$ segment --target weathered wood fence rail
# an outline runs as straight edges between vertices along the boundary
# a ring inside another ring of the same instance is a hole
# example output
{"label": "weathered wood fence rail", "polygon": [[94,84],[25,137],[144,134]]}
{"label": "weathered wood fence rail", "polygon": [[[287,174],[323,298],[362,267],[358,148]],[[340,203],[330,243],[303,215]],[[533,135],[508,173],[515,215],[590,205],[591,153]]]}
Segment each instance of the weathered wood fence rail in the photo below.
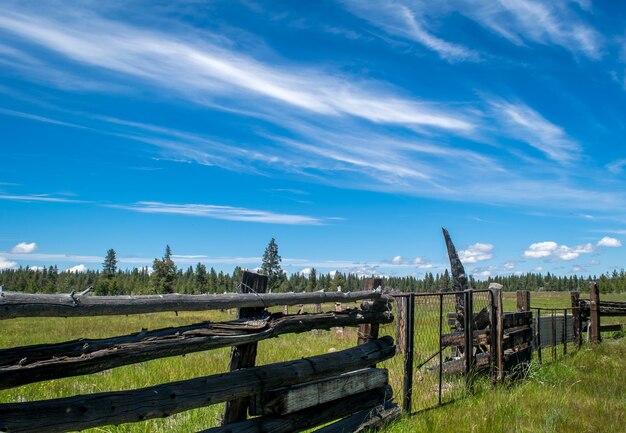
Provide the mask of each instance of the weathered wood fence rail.
{"label": "weathered wood fence rail", "polygon": [[[192,311],[233,308],[239,308],[238,320],[218,323],[205,323],[147,331],[112,338],[75,340],[62,343],[18,347],[0,350],[0,389],[51,379],[87,374],[148,360],[229,346],[233,346],[230,366],[231,372],[125,391],[107,392],[40,401],[0,404],[0,431],[8,433],[21,432],[59,432],[147,420],[219,403],[227,402],[223,425],[207,432],[285,432],[298,431],[343,418],[334,424],[323,428],[323,432],[354,431],[363,426],[376,426],[398,415],[400,409],[392,401],[387,370],[372,367],[395,354],[395,345],[390,337],[378,338],[378,325],[394,321],[389,305],[391,299],[375,290],[371,282],[366,282],[366,291],[347,293],[264,294],[268,278],[244,271],[241,290],[255,293],[224,295],[185,295],[98,297],[79,295],[29,295],[3,292],[0,298],[0,318],[62,316],[122,315],[164,311]],[[283,334],[345,326],[361,327],[358,346],[338,352],[256,367],[256,342]],[[271,314],[265,309],[270,306],[348,302],[364,301],[359,309],[299,315]],[[247,413],[258,417],[247,420]]]}

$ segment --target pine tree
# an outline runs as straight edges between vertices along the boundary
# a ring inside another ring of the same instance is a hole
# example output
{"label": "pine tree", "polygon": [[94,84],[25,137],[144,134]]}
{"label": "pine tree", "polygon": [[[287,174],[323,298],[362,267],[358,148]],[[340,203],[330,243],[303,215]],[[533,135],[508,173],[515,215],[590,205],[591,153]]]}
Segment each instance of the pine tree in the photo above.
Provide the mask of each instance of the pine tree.
{"label": "pine tree", "polygon": [[207,281],[208,283],[207,274],[207,270],[205,265],[199,262],[198,262],[196,266],[195,274],[195,286],[196,290],[200,293],[205,293],[207,289]]}
{"label": "pine tree", "polygon": [[152,286],[156,293],[173,293],[175,280],[176,279],[177,269],[171,258],[172,253],[169,245],[167,245],[164,256],[161,260],[155,258],[153,263]]}
{"label": "pine tree", "polygon": [[270,292],[278,290],[284,276],[280,263],[282,261],[281,257],[278,253],[278,247],[274,238],[272,238],[265,250],[263,257],[262,268],[262,273],[268,276],[268,288]]}
{"label": "pine tree", "polygon": [[117,270],[117,263],[116,254],[115,250],[111,248],[108,251],[103,263],[103,276],[109,280],[114,277]]}

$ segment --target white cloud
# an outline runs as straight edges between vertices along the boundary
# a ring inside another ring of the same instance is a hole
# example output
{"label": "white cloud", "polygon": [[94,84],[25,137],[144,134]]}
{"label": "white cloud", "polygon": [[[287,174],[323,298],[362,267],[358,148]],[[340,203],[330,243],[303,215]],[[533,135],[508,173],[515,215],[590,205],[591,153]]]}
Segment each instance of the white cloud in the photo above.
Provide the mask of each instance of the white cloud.
{"label": "white cloud", "polygon": [[299,274],[306,277],[310,276],[311,272],[312,272],[312,268],[304,268],[298,272]]}
{"label": "white cloud", "polygon": [[622,246],[622,242],[616,238],[605,236],[599,242],[598,240],[597,246],[602,247],[620,247]]}
{"label": "white cloud", "polygon": [[456,6],[460,7],[462,13],[513,43],[522,46],[527,41],[545,45],[553,45],[560,46],[574,53],[581,53],[592,59],[599,59],[602,54],[602,36],[594,29],[582,21],[566,1],[556,0],[548,2],[543,2],[532,0],[502,0],[487,2],[480,0],[471,0],[462,2],[455,2]]}
{"label": "white cloud", "polygon": [[263,109],[268,102],[281,104],[324,116],[352,116],[378,123],[407,124],[428,126],[447,129],[472,130],[472,124],[419,101],[404,98],[389,90],[381,83],[357,84],[356,80],[315,70],[295,68],[291,65],[280,66],[280,61],[264,62],[228,49],[223,37],[207,34],[193,42],[188,34],[186,40],[155,31],[151,31],[75,11],[72,16],[58,17],[52,11],[45,16],[26,11],[18,12],[5,9],[0,17],[0,28],[76,62],[146,81],[179,93],[187,99],[193,98],[199,103],[219,107],[215,100],[229,99],[229,109],[236,109],[231,98],[246,95],[243,107]]}
{"label": "white cloud", "polygon": [[433,34],[428,28],[430,20],[422,13],[424,9],[415,3],[391,2],[376,2],[356,0],[345,0],[344,2],[349,10],[356,15],[368,21],[375,26],[379,27],[389,34],[417,43],[437,53],[441,58],[449,60],[477,60],[479,56],[476,52],[461,45],[446,40]]}
{"label": "white cloud", "polygon": [[28,266],[29,270],[34,271],[42,271],[46,268],[43,266]]}
{"label": "white cloud", "polygon": [[582,151],[580,144],[568,137],[563,129],[544,118],[541,114],[522,103],[514,103],[492,100],[491,105],[493,114],[507,130],[508,135],[527,144],[543,153],[551,159],[564,164],[580,159]]}
{"label": "white cloud", "polygon": [[549,256],[558,248],[558,244],[556,242],[549,241],[536,243],[531,244],[525,252],[524,250],[524,257],[529,258],[541,258]]}
{"label": "white cloud", "polygon": [[29,202],[40,202],[63,203],[86,203],[85,201],[52,196],[48,194],[38,194],[22,195],[0,194],[0,200],[18,201]]}
{"label": "white cloud", "polygon": [[514,270],[517,264],[518,263],[514,260],[510,260],[512,261],[508,261],[503,264],[503,268],[508,271]]}
{"label": "white cloud", "polygon": [[480,243],[476,243],[469,246],[467,249],[459,251],[459,257],[463,263],[477,263],[477,262],[489,260],[493,258],[493,253],[492,253],[494,246],[493,244]]}
{"label": "white cloud", "polygon": [[280,214],[267,211],[249,209],[237,207],[216,205],[198,204],[171,204],[167,203],[142,201],[131,205],[112,205],[111,207],[120,208],[142,213],[159,214],[173,214],[194,216],[226,220],[264,223],[273,224],[300,225],[318,225],[323,223],[322,219],[303,215],[285,214]]}
{"label": "white cloud", "polygon": [[26,254],[31,253],[35,251],[37,247],[37,245],[35,242],[29,243],[24,242],[20,242],[11,249],[11,253]]}
{"label": "white cloud", "polygon": [[397,265],[403,264],[405,261],[403,257],[401,256],[395,256],[391,261],[392,264]]}
{"label": "white cloud", "polygon": [[10,261],[2,257],[0,257],[0,269],[10,269],[14,268],[17,264],[16,262]]}
{"label": "white cloud", "polygon": [[79,264],[79,265],[74,266],[67,269],[66,272],[73,273],[79,273],[86,272],[88,268],[83,264]]}
{"label": "white cloud", "polygon": [[555,260],[570,261],[578,258],[582,254],[590,253],[594,251],[594,246],[589,243],[571,247],[564,245],[559,245],[555,242],[551,241],[542,242],[531,244],[524,252],[524,257],[537,259],[542,258],[546,258],[551,256],[555,258]]}
{"label": "white cloud", "polygon": [[626,167],[626,159],[621,159],[612,162],[606,165],[606,167],[610,172],[615,174],[619,174],[623,172],[625,167]]}

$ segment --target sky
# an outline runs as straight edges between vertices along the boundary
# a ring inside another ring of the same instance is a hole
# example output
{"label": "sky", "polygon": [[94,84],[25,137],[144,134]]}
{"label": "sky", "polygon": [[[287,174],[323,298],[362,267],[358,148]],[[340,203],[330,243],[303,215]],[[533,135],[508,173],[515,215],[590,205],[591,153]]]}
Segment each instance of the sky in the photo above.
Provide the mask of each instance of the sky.
{"label": "sky", "polygon": [[114,248],[122,268],[149,266],[170,245],[179,268],[202,262],[228,272],[236,266],[255,269],[270,238],[276,238],[286,272],[339,271],[367,275],[422,275],[448,267],[441,227],[448,228],[467,270],[477,278],[531,272],[595,275],[622,269],[626,260],[626,85],[626,6],[622,2],[501,0],[485,1],[256,1],[252,0],[58,1],[2,0],[0,10],[0,268],[58,265],[61,270],[99,269],[107,249]]}

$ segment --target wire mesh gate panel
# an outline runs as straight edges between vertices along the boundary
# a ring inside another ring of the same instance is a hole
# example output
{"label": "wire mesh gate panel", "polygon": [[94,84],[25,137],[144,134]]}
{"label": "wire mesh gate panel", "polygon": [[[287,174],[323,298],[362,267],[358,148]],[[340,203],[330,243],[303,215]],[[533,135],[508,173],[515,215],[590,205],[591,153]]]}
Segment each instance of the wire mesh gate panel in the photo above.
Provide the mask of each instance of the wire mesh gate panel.
{"label": "wire mesh gate panel", "polygon": [[405,411],[411,413],[427,409],[453,401],[466,395],[471,390],[474,379],[480,371],[489,371],[491,364],[491,350],[490,337],[493,309],[492,293],[488,291],[469,291],[465,292],[416,293],[397,295],[399,316],[398,324],[398,346],[403,348],[404,356],[403,406]]}

